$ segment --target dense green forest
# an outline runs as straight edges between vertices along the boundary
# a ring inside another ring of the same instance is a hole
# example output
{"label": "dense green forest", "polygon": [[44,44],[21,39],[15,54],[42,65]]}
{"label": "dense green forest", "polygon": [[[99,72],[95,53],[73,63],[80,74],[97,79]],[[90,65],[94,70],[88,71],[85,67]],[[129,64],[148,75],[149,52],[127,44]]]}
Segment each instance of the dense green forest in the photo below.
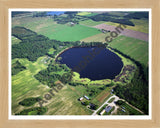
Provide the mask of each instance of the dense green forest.
{"label": "dense green forest", "polygon": [[123,85],[117,85],[114,89],[114,93],[115,91],[116,95],[123,99],[124,99],[141,110],[146,114],[148,114],[148,92],[149,94],[148,89],[148,82],[145,78],[144,80],[144,74],[140,73],[141,72],[140,69],[137,69],[135,72],[134,76],[129,84],[128,82],[127,85],[121,86]]}
{"label": "dense green forest", "polygon": [[98,15],[92,16],[90,18],[95,21],[105,21],[109,22],[108,21],[116,23],[124,24],[126,25],[135,26],[133,22],[129,20],[131,19],[135,19],[148,18],[148,12],[135,12],[133,13],[129,13],[128,15],[124,16],[120,16],[114,15],[107,13],[103,13]]}
{"label": "dense green forest", "polygon": [[40,97],[30,97],[32,98],[27,98],[22,101],[19,102],[20,105],[25,106],[29,106],[33,105],[41,99]]}
{"label": "dense green forest", "polygon": [[15,75],[21,71],[25,70],[27,68],[23,66],[22,66],[20,62],[18,61],[17,61],[13,64],[12,65],[12,75]]}
{"label": "dense green forest", "polygon": [[148,20],[149,16],[148,12],[133,12],[135,13],[131,13],[123,17],[131,19],[136,19],[147,18]]}
{"label": "dense green forest", "polygon": [[26,11],[28,12],[22,11],[13,11],[12,13],[12,17],[14,17],[18,16],[22,14],[29,14],[33,12]]}
{"label": "dense green forest", "polygon": [[16,115],[43,115],[46,111],[47,113],[47,108],[45,107],[35,107],[33,108],[25,109],[20,112],[15,114]]}
{"label": "dense green forest", "polygon": [[42,83],[49,86],[50,87],[57,81],[59,80],[64,83],[70,82],[69,81],[71,78],[72,77],[72,73],[70,69],[64,64],[58,64],[55,62],[51,61],[50,64],[49,64],[47,69],[45,70],[40,71],[39,73],[34,76],[37,79]]}
{"label": "dense green forest", "polygon": [[72,27],[72,25],[77,24],[79,24],[79,21],[83,21],[89,19],[86,17],[79,16],[74,13],[67,13],[67,16],[66,17],[62,16],[60,16],[54,15],[53,18],[55,22],[56,20],[58,24],[65,24],[70,22],[71,23],[71,22],[74,23],[74,24],[70,24]]}
{"label": "dense green forest", "polygon": [[[79,46],[99,46],[100,42],[96,42],[86,43],[84,42],[80,43],[80,41],[72,42],[63,42],[55,40],[51,40],[48,38],[42,35],[38,35],[38,34],[30,30],[23,27],[16,27],[12,28],[12,35],[16,37],[21,40],[23,41],[18,44],[16,44],[12,45],[12,59],[17,58],[26,58],[31,61],[36,61],[40,56],[47,55],[51,57],[55,57],[58,53],[68,47]],[[54,48],[55,50],[54,54],[52,55],[48,54],[48,52],[50,48]]]}

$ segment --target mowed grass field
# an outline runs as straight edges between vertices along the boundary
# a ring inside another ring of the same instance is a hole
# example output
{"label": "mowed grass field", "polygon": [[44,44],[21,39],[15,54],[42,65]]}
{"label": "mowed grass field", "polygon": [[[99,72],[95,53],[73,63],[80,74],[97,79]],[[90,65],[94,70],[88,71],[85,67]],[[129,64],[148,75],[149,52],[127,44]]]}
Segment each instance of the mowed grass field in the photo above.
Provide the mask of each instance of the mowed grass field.
{"label": "mowed grass field", "polygon": [[29,61],[26,59],[15,59],[11,62],[13,63],[18,60],[19,60],[19,62],[27,68],[26,70],[22,71],[17,74],[12,76],[12,114],[19,112],[23,109],[24,109],[24,107],[19,105],[18,103],[24,99],[30,97],[34,97],[41,96],[48,90],[47,86],[42,85],[39,81],[34,78],[34,75],[38,73],[39,71],[44,69],[47,68],[47,65],[40,61],[44,58],[42,57],[40,57],[37,61],[33,63]]}
{"label": "mowed grass field", "polygon": [[92,36],[97,34],[101,32],[97,30],[97,29],[89,27],[82,25],[76,25],[72,26],[72,27],[66,24],[58,24],[51,19],[52,18],[46,17],[34,17],[36,18],[29,17],[25,17],[20,19],[18,18],[13,19],[12,24],[13,28],[15,26],[22,26],[32,30],[33,31],[38,32],[36,33],[44,35],[46,36],[50,38],[50,39],[54,39],[62,41],[76,41]]}
{"label": "mowed grass field", "polygon": [[148,42],[143,41],[133,38],[124,36],[120,36],[114,39],[113,40],[109,45],[112,47],[117,49],[125,54],[131,56],[129,57],[133,58],[146,66],[148,65],[148,58],[149,54],[148,56],[149,52],[148,49],[149,45],[148,47]]}
{"label": "mowed grass field", "polygon": [[94,21],[90,19],[89,20],[81,21],[78,23],[80,24],[88,26],[95,26],[99,24],[105,23],[105,21]]}
{"label": "mowed grass field", "polygon": [[[42,34],[44,35],[50,38],[50,39],[54,39],[62,41],[78,41],[85,38],[95,35],[101,32],[97,30],[98,29],[88,27],[86,26],[80,25],[76,25],[72,27],[65,25],[63,27],[58,25],[56,28],[57,29],[59,29],[52,32],[44,33]],[[48,28],[49,30],[51,29],[49,28]]]}
{"label": "mowed grass field", "polygon": [[[43,57],[38,58],[36,62],[31,62],[26,59],[16,59],[12,60],[12,63],[15,63],[17,60],[28,69],[25,70],[20,72],[12,77],[12,114],[14,114],[26,109],[34,107],[39,107],[39,104],[37,103],[34,105],[29,107],[25,107],[18,104],[21,101],[27,98],[34,97],[42,97],[44,100],[44,95],[49,93],[51,89],[46,85],[41,84],[38,80],[34,78],[34,75],[38,73],[40,71],[47,68],[48,65],[45,62],[47,57],[43,55]],[[53,91],[55,95],[52,99],[47,102],[49,103],[44,104],[42,104],[48,108],[48,112],[44,115],[66,115],[64,114],[73,115],[88,115],[92,113],[91,111],[82,105],[81,104],[77,99],[84,94],[86,94],[86,89],[82,86],[83,87],[78,86],[74,87],[67,85],[66,85],[57,93]]]}
{"label": "mowed grass field", "polygon": [[91,12],[81,12],[77,13],[77,15],[83,16],[91,14]]}
{"label": "mowed grass field", "polygon": [[[134,23],[135,25],[136,26],[132,26],[126,25],[126,29],[134,30],[137,31],[147,33],[149,32],[149,23],[147,19],[131,19],[130,21]],[[120,26],[118,25],[120,24],[111,22],[107,22],[104,24],[115,26]]]}
{"label": "mowed grass field", "polygon": [[105,39],[105,38],[111,34],[108,33],[99,33],[101,34],[97,34],[83,39],[80,41],[89,42],[104,42],[102,43],[106,42]]}

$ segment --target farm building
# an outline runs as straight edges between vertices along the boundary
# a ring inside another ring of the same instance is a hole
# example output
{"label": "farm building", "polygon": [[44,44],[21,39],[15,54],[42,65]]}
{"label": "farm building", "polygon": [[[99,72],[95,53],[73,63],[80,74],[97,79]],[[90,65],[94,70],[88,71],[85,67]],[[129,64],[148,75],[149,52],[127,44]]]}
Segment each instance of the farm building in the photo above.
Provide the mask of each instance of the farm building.
{"label": "farm building", "polygon": [[85,95],[84,94],[84,99],[85,97],[88,101],[90,99]]}
{"label": "farm building", "polygon": [[108,113],[112,108],[112,106],[107,106],[105,109],[106,113]]}
{"label": "farm building", "polygon": [[79,98],[80,101],[84,100],[83,99],[83,97]]}

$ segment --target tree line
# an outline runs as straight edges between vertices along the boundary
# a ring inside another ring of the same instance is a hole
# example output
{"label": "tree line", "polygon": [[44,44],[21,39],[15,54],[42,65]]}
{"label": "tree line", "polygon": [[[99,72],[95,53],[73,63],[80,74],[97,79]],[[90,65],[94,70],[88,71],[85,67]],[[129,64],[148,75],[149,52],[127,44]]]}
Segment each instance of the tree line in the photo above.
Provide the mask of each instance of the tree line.
{"label": "tree line", "polygon": [[148,114],[149,100],[148,95],[149,97],[149,93],[148,86],[149,86],[148,79],[148,67],[144,66],[139,62],[135,60],[129,56],[124,54],[118,50],[114,48],[110,48],[117,52],[124,56],[124,57],[129,59],[133,61],[137,66],[139,68],[137,68],[133,77],[130,83],[125,84],[127,85],[121,86],[123,85],[117,85],[114,89],[114,93],[115,91],[116,95],[123,99],[124,99],[141,110],[146,114]]}
{"label": "tree line", "polygon": [[20,62],[18,60],[13,64],[12,65],[12,75],[16,75],[17,74],[21,71],[25,70],[27,68],[23,66],[22,66]]}

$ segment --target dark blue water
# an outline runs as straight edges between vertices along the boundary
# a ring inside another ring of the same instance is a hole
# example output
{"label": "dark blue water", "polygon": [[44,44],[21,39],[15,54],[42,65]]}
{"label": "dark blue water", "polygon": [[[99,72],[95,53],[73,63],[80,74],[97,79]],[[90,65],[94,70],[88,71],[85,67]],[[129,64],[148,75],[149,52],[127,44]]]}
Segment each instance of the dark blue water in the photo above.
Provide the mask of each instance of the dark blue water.
{"label": "dark blue water", "polygon": [[47,15],[57,15],[64,14],[64,11],[50,11],[52,12],[47,12]]}
{"label": "dark blue water", "polygon": [[[63,58],[58,62],[65,64],[73,70],[79,72],[81,78],[88,78],[92,80],[110,79],[114,79],[116,75],[118,75],[120,72],[123,66],[123,64],[120,57],[118,56],[114,53],[107,49],[104,49],[96,47],[81,47],[77,48],[72,48],[68,50],[67,50],[60,55],[58,56]],[[85,57],[88,58],[86,62]],[[80,68],[75,68],[75,67],[79,67]]]}

